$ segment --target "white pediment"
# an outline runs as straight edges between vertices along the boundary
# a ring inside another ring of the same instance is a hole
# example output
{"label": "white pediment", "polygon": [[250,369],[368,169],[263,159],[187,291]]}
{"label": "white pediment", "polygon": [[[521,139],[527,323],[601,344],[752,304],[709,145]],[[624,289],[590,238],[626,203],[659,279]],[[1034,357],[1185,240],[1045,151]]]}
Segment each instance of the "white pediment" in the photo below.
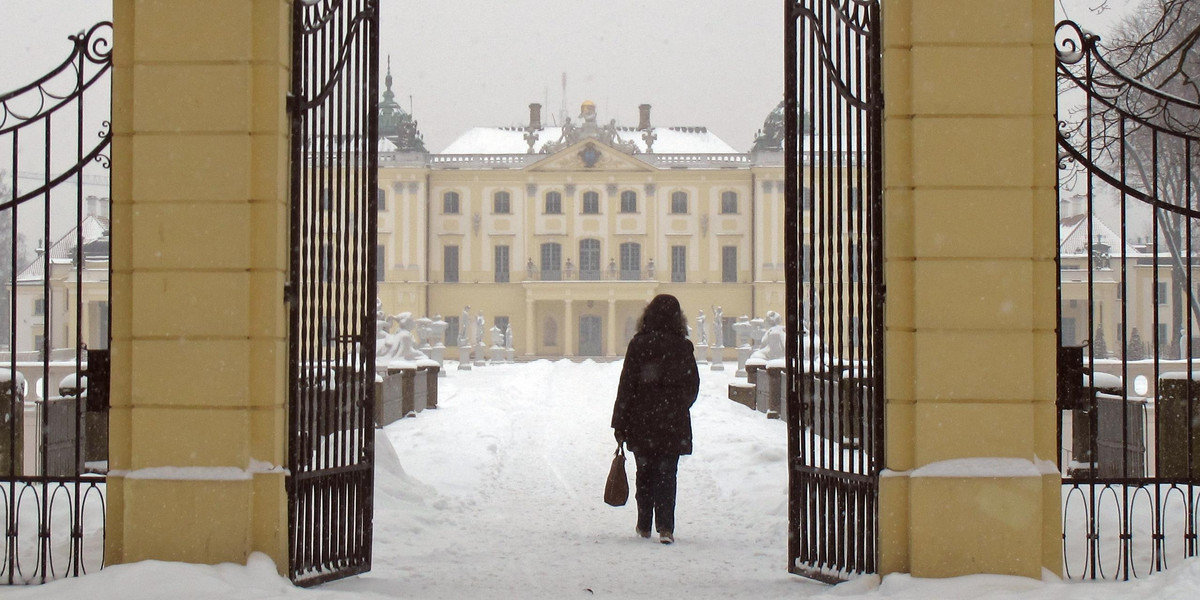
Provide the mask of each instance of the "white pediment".
{"label": "white pediment", "polygon": [[649,172],[657,169],[623,152],[595,139],[589,139],[578,142],[525,168],[530,171],[566,171]]}

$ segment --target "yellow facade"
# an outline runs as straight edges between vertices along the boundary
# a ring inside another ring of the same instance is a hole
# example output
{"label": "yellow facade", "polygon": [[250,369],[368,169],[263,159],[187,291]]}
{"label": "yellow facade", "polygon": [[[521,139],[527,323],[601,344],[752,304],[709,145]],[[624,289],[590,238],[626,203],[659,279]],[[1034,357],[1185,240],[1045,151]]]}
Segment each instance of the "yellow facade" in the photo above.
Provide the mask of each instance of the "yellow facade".
{"label": "yellow facade", "polygon": [[[730,324],[737,316],[764,316],[768,310],[784,313],[783,226],[784,205],[782,160],[779,152],[691,155],[645,152],[632,154],[594,138],[587,138],[553,152],[530,154],[429,155],[394,151],[380,156],[380,236],[382,272],[379,293],[385,313],[403,312],[457,319],[468,304],[472,318],[482,309],[489,329],[498,317],[512,325],[516,355],[528,357],[621,356],[645,303],[658,293],[676,294],[691,321],[703,310],[711,328],[713,307],[720,307]],[[544,244],[558,244],[562,254],[552,282],[542,270]],[[598,269],[586,280],[582,243],[598,247]],[[640,255],[634,269],[623,269],[622,244],[636,244]],[[600,153],[591,167],[579,155],[590,146]],[[589,193],[599,200],[596,213],[586,212],[583,203]],[[684,193],[687,210],[674,212],[672,198]],[[498,246],[508,253],[507,269],[497,267]],[[727,252],[736,255],[736,272],[725,272]],[[686,264],[682,277],[672,267],[680,251]],[[508,196],[508,211],[497,212],[497,194]],[[636,209],[623,212],[621,202],[632,194]],[[561,198],[557,210],[547,211],[547,196]],[[457,262],[447,269],[447,246],[457,253]],[[447,339],[448,356],[456,357],[455,340]],[[457,210],[447,211],[447,193],[452,195]],[[734,193],[736,207],[721,206]],[[587,330],[599,320],[599,334]],[[726,358],[734,358],[732,338]]]}

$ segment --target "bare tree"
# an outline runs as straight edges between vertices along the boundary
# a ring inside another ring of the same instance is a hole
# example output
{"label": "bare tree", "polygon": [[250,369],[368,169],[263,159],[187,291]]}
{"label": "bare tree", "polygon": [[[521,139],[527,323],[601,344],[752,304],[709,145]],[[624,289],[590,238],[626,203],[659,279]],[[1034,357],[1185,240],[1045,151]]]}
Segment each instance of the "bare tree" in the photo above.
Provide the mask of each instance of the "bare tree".
{"label": "bare tree", "polygon": [[[1118,190],[1125,206],[1144,206],[1153,211],[1151,249],[1171,257],[1173,296],[1170,334],[1160,345],[1173,345],[1184,326],[1184,300],[1200,321],[1200,302],[1187,292],[1189,257],[1200,256],[1200,208],[1197,172],[1200,167],[1200,4],[1192,0],[1145,0],[1142,8],[1117,27],[1108,40],[1097,40],[1097,53],[1090,55],[1079,54],[1079,62],[1060,70],[1060,93],[1070,95],[1072,89],[1086,89],[1089,99],[1060,115],[1062,132],[1094,171],[1107,173],[1110,185]],[[1063,172],[1064,177],[1073,178],[1085,173],[1083,164]],[[1060,52],[1072,45],[1060,43]]]}

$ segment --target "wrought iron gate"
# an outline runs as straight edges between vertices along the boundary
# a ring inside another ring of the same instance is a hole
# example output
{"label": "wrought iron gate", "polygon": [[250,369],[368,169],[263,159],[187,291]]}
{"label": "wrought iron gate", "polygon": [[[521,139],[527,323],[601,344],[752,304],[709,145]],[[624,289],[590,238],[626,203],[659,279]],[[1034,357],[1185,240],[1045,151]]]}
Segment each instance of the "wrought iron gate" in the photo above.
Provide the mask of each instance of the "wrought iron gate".
{"label": "wrought iron gate", "polygon": [[1098,44],[1099,39],[1066,20],[1056,27],[1060,175],[1058,195],[1059,261],[1058,368],[1059,462],[1064,478],[1064,572],[1072,579],[1126,579],[1161,570],[1196,555],[1200,498],[1200,348],[1200,188],[1200,105],[1188,89],[1159,89],[1123,73],[1115,64],[1132,64],[1127,56],[1107,57]]}
{"label": "wrought iron gate", "polygon": [[787,0],[785,43],[787,334],[788,381],[786,406],[790,463],[789,488],[789,570],[825,582],[877,571],[878,483],[883,461],[883,318],[881,20],[878,0]]}
{"label": "wrought iron gate", "polygon": [[34,584],[100,570],[104,559],[105,478],[107,467],[109,301],[109,168],[112,23],[104,22],[69,38],[73,46],[69,58],[33,82],[0,96],[0,270],[6,284],[0,307],[6,327],[0,327],[0,484],[0,585]]}
{"label": "wrought iron gate", "polygon": [[367,571],[371,566],[374,438],[374,333],[377,203],[378,4],[376,0],[295,0],[293,15],[292,145],[291,168],[291,264],[288,288],[290,393],[289,410],[289,576],[300,585],[311,585]]}

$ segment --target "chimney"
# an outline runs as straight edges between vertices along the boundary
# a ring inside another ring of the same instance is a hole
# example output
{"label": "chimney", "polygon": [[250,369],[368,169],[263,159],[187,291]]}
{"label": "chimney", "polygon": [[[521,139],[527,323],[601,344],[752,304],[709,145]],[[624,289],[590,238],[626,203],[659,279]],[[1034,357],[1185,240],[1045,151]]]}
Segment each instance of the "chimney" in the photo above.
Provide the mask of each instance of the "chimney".
{"label": "chimney", "polygon": [[650,119],[651,104],[641,104],[639,107],[639,122],[637,130],[642,131],[648,130],[651,128]]}
{"label": "chimney", "polygon": [[542,130],[541,115],[541,111],[542,105],[538,103],[531,103],[529,106],[530,113],[529,120],[529,130]]}

